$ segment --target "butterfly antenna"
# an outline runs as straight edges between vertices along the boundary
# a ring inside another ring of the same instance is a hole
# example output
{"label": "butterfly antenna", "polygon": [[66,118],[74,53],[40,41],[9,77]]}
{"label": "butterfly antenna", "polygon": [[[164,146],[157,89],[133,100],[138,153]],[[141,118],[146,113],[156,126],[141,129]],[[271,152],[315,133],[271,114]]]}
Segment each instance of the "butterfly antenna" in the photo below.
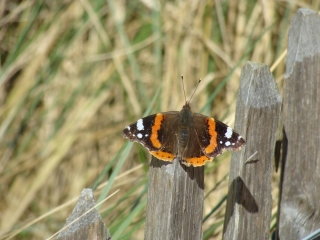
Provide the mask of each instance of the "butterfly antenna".
{"label": "butterfly antenna", "polygon": [[185,91],[184,84],[184,79],[182,74],[181,77],[183,89],[185,101],[187,103]]}
{"label": "butterfly antenna", "polygon": [[190,98],[189,102],[190,104],[192,97],[193,99],[194,94],[196,91],[201,81],[201,79],[199,79],[198,83],[191,97]]}

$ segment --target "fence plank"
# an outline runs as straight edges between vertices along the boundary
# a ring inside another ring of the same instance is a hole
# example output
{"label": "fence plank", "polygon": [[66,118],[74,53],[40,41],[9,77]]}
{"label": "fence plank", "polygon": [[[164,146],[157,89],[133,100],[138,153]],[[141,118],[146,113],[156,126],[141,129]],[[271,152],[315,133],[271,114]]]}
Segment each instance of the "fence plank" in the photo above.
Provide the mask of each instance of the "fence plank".
{"label": "fence plank", "polygon": [[[78,239],[82,240],[83,239],[87,240],[88,239],[103,239],[107,240],[112,238],[106,228],[104,223],[100,216],[99,212],[95,209],[94,209],[73,223],[61,232],[60,232],[56,240],[67,240]],[[83,214],[95,206],[95,202],[93,197],[93,193],[91,189],[84,189],[81,194],[75,207],[68,219],[65,225],[66,226],[78,218]]]}
{"label": "fence plank", "polygon": [[284,134],[285,137],[283,146],[282,177],[280,212],[279,220],[278,222],[280,239],[300,239],[320,227],[320,129],[319,124],[320,106],[320,16],[315,12],[308,9],[299,9],[292,20],[288,38],[288,50],[286,74],[284,84],[284,97],[283,112]]}
{"label": "fence plank", "polygon": [[224,225],[224,232],[223,239],[268,239],[271,217],[272,200],[271,191],[272,162],[276,137],[276,131],[278,126],[280,115],[280,110],[282,101],[276,84],[272,75],[266,65],[252,62],[247,62],[243,68],[240,81],[240,88],[237,103],[235,129],[246,138],[246,146],[242,151],[233,153],[230,167],[229,186],[229,190],[225,220]]}
{"label": "fence plank", "polygon": [[202,239],[202,219],[203,209],[204,187],[204,167],[186,167],[176,160],[171,164],[157,159],[153,157],[151,161],[149,176],[148,200],[146,218],[145,239],[151,240],[154,239],[186,239],[195,240]]}

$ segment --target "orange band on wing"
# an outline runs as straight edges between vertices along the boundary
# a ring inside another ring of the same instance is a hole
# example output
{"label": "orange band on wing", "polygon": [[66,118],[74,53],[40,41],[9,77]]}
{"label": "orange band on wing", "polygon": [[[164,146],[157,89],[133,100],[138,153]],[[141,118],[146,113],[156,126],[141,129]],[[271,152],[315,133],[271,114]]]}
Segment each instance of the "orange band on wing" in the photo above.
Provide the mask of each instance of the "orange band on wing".
{"label": "orange band on wing", "polygon": [[187,158],[186,161],[186,165],[188,166],[192,165],[193,166],[201,166],[205,165],[205,163],[209,160],[211,159],[206,156],[199,156],[201,157]]}
{"label": "orange band on wing", "polygon": [[160,130],[161,124],[165,117],[163,114],[157,114],[155,118],[154,125],[152,127],[152,131],[151,133],[150,140],[152,144],[155,148],[160,148],[162,145],[158,138],[158,130]]}
{"label": "orange band on wing", "polygon": [[173,161],[175,157],[173,154],[165,152],[159,151],[155,152],[157,151],[151,151],[149,152],[157,158],[165,161]]}
{"label": "orange band on wing", "polygon": [[209,118],[207,121],[208,129],[210,137],[210,141],[209,145],[205,148],[205,153],[210,154],[214,151],[217,146],[217,133],[215,129],[216,128],[216,124],[214,120],[215,119]]}

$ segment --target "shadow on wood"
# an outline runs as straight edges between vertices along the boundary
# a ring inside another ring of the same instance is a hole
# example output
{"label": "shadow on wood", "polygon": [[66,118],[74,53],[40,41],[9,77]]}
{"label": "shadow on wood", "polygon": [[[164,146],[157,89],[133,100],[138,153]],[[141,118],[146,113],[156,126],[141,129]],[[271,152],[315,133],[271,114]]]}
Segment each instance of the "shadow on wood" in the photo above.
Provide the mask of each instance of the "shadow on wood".
{"label": "shadow on wood", "polygon": [[246,186],[243,180],[239,177],[237,177],[237,178],[233,180],[230,186],[230,189],[233,189],[236,193],[233,198],[230,199],[232,200],[227,202],[226,210],[227,208],[229,212],[230,210],[230,214],[227,215],[225,220],[225,224],[228,225],[231,217],[233,216],[234,212],[234,208],[235,204],[239,204],[243,206],[245,210],[251,213],[255,213],[259,211],[258,206],[253,196],[250,192],[250,191]]}
{"label": "shadow on wood", "polygon": [[[178,161],[181,167],[187,174],[191,180],[195,180],[198,185],[198,187],[204,190],[204,180],[202,172],[204,171],[201,169],[205,167],[188,167],[185,165],[181,163],[176,159],[175,161]],[[171,162],[161,161],[157,159],[154,160],[156,161],[151,161],[150,166],[151,167],[160,169],[162,166],[166,166],[174,164],[174,163]]]}
{"label": "shadow on wood", "polygon": [[241,134],[246,140],[246,146],[240,152],[233,152],[230,167],[229,184],[229,188],[223,235],[223,240],[236,239],[268,239],[271,217],[272,200],[271,189],[272,163],[276,138],[276,133],[278,126],[280,115],[280,110],[282,101],[277,86],[267,65],[251,62],[247,62],[241,71],[239,95],[237,100],[235,130]]}
{"label": "shadow on wood", "polygon": [[202,238],[202,221],[203,209],[204,187],[204,167],[187,167],[179,162],[177,158],[172,163],[164,162],[152,157],[149,175],[149,181],[148,198],[146,218],[145,239],[184,239],[197,240]]}

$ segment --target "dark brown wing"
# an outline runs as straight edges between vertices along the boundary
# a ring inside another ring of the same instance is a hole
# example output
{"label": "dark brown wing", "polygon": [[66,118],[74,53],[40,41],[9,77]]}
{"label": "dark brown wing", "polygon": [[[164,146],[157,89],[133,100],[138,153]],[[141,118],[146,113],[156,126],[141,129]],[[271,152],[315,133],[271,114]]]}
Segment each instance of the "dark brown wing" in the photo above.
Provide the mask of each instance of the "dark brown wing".
{"label": "dark brown wing", "polygon": [[224,151],[237,151],[241,149],[245,144],[245,139],[241,136],[230,127],[222,122],[215,120],[212,117],[211,119],[216,122],[215,123],[215,127],[216,126],[215,130],[217,134],[217,146],[215,150],[211,153],[208,153],[210,157],[214,157],[220,154]]}
{"label": "dark brown wing", "polygon": [[179,112],[175,111],[160,113],[148,116],[144,118],[140,119],[136,122],[126,127],[123,131],[123,137],[127,138],[131,141],[137,142],[141,144],[149,150],[151,154],[158,158],[162,160],[168,161],[172,161],[176,156],[176,131],[178,127],[178,116]]}
{"label": "dark brown wing", "polygon": [[245,140],[237,133],[233,130],[227,125],[221,122],[214,119],[201,114],[193,114],[193,126],[190,127],[190,139],[183,158],[183,163],[187,165],[200,166],[204,165],[208,161],[210,161],[214,158],[222,153],[226,150],[239,150],[245,144]]}
{"label": "dark brown wing", "polygon": [[162,160],[169,161],[173,161],[174,157],[175,159],[177,155],[177,131],[179,127],[179,112],[177,111],[170,111],[168,112],[159,113],[166,117],[165,118],[165,119],[162,123],[160,130],[158,132],[158,137],[162,144],[161,148],[157,151],[150,153],[152,154],[156,157]]}
{"label": "dark brown wing", "polygon": [[124,129],[122,135],[124,138],[128,138],[131,141],[137,142],[141,144],[149,150],[150,151],[158,149],[151,143],[150,138],[152,127],[154,125],[156,117],[156,114],[154,114],[141,119],[129,125],[125,128]]}
{"label": "dark brown wing", "polygon": [[196,133],[195,128],[191,127],[190,129],[189,127],[189,137],[187,145],[183,153],[182,159],[179,160],[184,164],[188,166],[204,166],[207,161],[211,161],[210,157],[206,156],[203,151],[201,144],[200,145],[201,140],[201,136]]}

